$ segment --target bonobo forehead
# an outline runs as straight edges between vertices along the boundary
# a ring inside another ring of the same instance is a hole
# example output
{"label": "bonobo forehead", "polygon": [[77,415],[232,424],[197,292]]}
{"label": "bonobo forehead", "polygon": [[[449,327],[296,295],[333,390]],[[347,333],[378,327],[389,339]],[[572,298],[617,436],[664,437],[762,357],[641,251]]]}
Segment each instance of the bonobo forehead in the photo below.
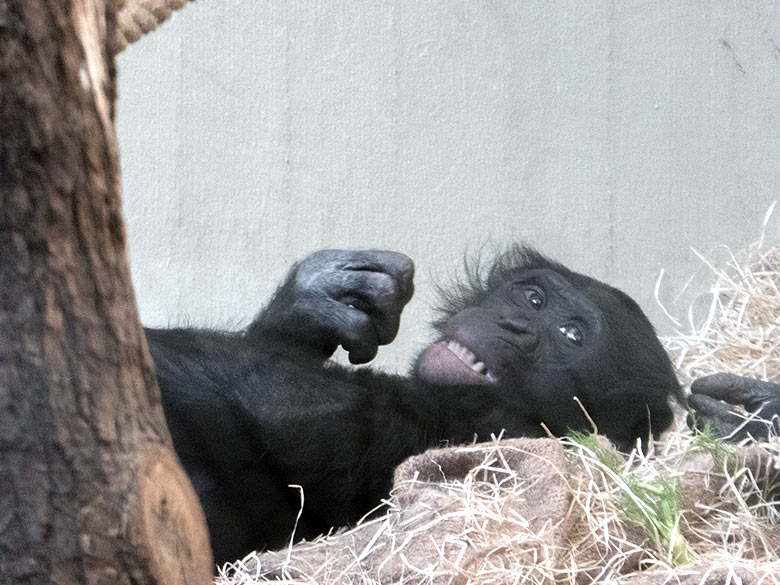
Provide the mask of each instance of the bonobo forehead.
{"label": "bonobo forehead", "polygon": [[[465,308],[481,304],[493,292],[510,282],[520,279],[531,273],[547,274],[567,282],[577,294],[572,297],[589,301],[603,317],[605,322],[619,326],[624,330],[637,328],[654,335],[654,331],[639,307],[633,300],[620,290],[585,275],[573,271],[563,265],[548,258],[529,246],[517,244],[498,256],[487,269],[485,259],[478,259],[465,262],[466,272],[463,279],[439,289],[441,299],[440,316],[433,324],[440,331],[452,317]],[[623,319],[628,319],[633,325],[626,324]]]}
{"label": "bonobo forehead", "polygon": [[564,281],[571,287],[568,291],[579,293],[571,296],[582,298],[583,296],[609,321],[621,320],[627,317],[643,328],[652,331],[652,327],[636,302],[620,290],[593,278],[571,270],[565,266],[546,257],[532,248],[520,245],[516,245],[499,257],[489,272],[485,284],[488,289],[495,289],[510,280],[522,278],[526,275],[538,272],[549,275],[552,283]]}

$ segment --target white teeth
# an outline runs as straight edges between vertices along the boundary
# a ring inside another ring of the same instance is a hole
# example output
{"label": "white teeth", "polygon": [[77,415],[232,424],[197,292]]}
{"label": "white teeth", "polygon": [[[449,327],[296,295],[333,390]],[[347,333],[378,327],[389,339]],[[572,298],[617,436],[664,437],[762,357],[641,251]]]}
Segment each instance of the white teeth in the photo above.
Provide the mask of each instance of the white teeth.
{"label": "white teeth", "polygon": [[455,341],[450,341],[448,344],[449,349],[454,353],[465,363],[471,367],[478,362],[478,358],[469,349]]}
{"label": "white teeth", "polygon": [[487,376],[493,382],[495,379],[488,369],[484,362],[480,361],[475,354],[466,347],[458,342],[453,340],[448,340],[446,344],[449,350],[453,353],[464,363],[477,373]]}

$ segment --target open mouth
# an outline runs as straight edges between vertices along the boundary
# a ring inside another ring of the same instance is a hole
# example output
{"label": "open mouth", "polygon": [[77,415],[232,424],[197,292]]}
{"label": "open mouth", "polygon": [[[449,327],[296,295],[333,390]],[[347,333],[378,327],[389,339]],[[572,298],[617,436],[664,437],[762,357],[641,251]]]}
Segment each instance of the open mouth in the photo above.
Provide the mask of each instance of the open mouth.
{"label": "open mouth", "polygon": [[446,340],[442,343],[446,344],[447,349],[457,356],[463,363],[476,373],[486,377],[489,381],[494,382],[495,378],[484,363],[470,350],[465,346],[458,342],[453,340]]}
{"label": "open mouth", "polygon": [[439,384],[477,384],[481,385],[497,383],[497,378],[479,358],[476,354],[462,343],[451,339],[445,339],[427,346],[419,360],[417,370],[421,378]]}

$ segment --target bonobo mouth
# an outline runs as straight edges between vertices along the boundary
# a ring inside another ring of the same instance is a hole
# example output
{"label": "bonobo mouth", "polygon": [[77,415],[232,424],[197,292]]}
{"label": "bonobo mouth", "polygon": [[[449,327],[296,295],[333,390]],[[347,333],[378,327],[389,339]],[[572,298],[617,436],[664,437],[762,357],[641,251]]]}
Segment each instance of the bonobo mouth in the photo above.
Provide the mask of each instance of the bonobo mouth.
{"label": "bonobo mouth", "polygon": [[489,370],[484,362],[480,360],[474,352],[460,342],[450,339],[446,339],[430,345],[424,350],[419,359],[417,369],[418,376],[426,381],[438,384],[497,384],[497,378]]}

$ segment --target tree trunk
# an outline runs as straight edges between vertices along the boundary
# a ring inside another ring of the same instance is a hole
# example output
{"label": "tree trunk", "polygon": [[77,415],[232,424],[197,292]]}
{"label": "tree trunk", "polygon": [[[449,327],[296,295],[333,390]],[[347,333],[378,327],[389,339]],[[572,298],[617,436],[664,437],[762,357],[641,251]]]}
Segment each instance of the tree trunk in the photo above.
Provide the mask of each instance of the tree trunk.
{"label": "tree trunk", "polygon": [[131,284],[120,205],[118,156],[114,130],[115,69],[108,45],[116,30],[115,4],[96,0],[0,0],[0,584],[205,584],[211,582],[212,564],[204,518],[196,497],[175,455],[165,423],[152,363],[138,318]]}

